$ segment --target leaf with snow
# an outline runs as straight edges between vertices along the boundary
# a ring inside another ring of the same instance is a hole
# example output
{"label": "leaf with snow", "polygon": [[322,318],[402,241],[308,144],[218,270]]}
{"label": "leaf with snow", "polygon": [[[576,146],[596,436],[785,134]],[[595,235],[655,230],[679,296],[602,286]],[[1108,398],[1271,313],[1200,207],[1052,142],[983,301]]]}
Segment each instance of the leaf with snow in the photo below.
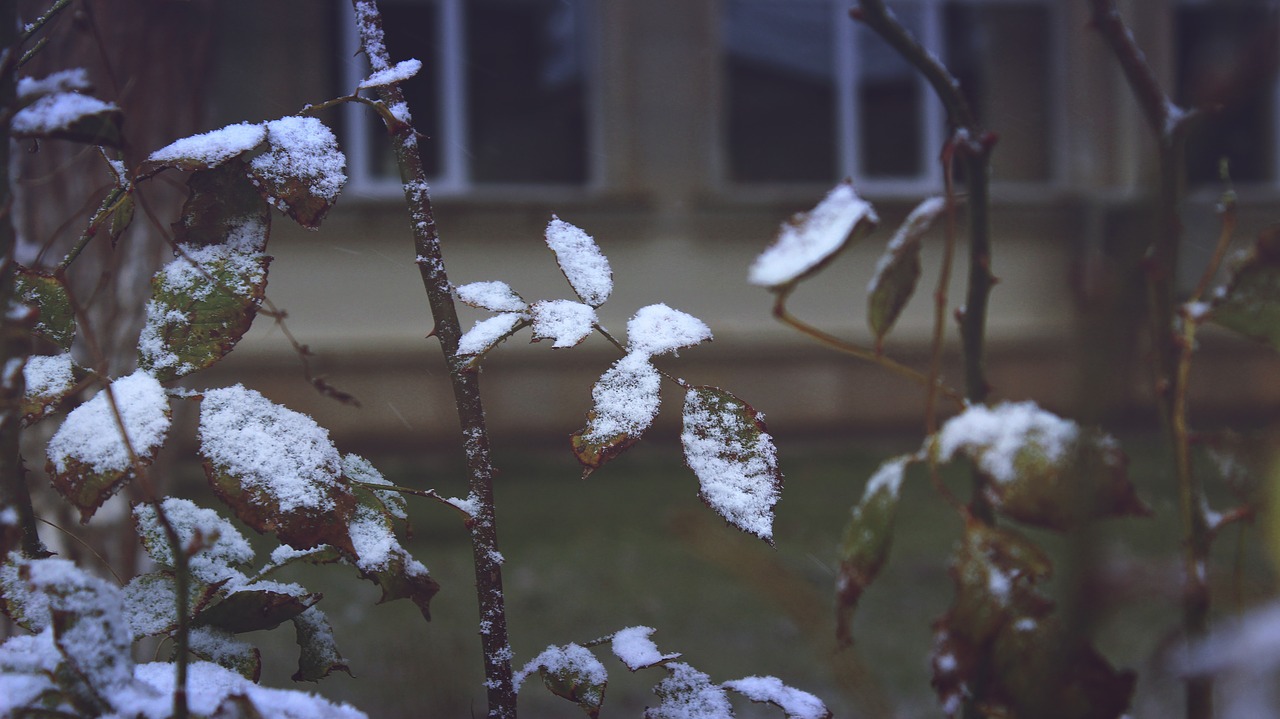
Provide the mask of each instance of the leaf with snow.
{"label": "leaf with snow", "polygon": [[516,678],[517,691],[526,677],[537,671],[540,675],[545,686],[554,694],[575,703],[592,719],[598,718],[607,684],[607,673],[604,667],[588,649],[573,643],[561,647],[549,646],[521,669]]}
{"label": "leaf with snow", "polygon": [[266,141],[266,130],[263,124],[239,123],[208,132],[180,139],[155,151],[137,167],[138,177],[148,177],[166,168],[174,168],[184,171],[213,169],[232,159],[239,158],[259,148]]}
{"label": "leaf with snow", "polygon": [[1267,228],[1260,233],[1251,251],[1234,269],[1228,285],[1220,290],[1214,302],[1210,318],[1215,323],[1280,350],[1280,225]]}
{"label": "leaf with snow", "polygon": [[729,681],[722,684],[725,688],[739,693],[756,703],[767,703],[779,707],[786,713],[787,719],[830,719],[832,714],[821,700],[812,694],[786,685],[778,678],[770,676],[753,676],[742,679]]}
{"label": "leaf with snow", "polygon": [[457,356],[477,356],[487,353],[524,326],[526,321],[523,313],[502,313],[478,322],[460,338],[457,352]]}
{"label": "leaf with snow", "polygon": [[212,365],[227,355],[249,329],[265,294],[269,257],[262,252],[266,229],[251,220],[222,244],[203,246],[179,245],[180,255],[162,268],[152,279],[152,296],[146,306],[146,321],[139,339],[139,366],[152,371],[162,382],[176,379]]}
{"label": "leaf with snow", "polygon": [[58,139],[94,145],[118,148],[123,146],[123,136],[121,132],[123,113],[117,105],[77,92],[54,92],[38,98],[15,113],[10,122],[10,132],[14,139]]}
{"label": "leaf with snow", "polygon": [[345,521],[355,515],[356,499],[342,479],[341,458],[325,430],[307,416],[271,402],[256,391],[237,385],[205,392],[201,405],[198,434],[205,473],[215,493],[249,526],[260,532],[272,532],[289,545],[304,549],[328,543],[346,552],[353,552]]}
{"label": "leaf with snow", "polygon": [[782,225],[774,242],[754,262],[749,271],[749,282],[775,290],[788,288],[798,281],[818,271],[829,262],[851,241],[870,232],[879,221],[871,205],[857,195],[849,181],[837,185],[811,212],[798,214]]}
{"label": "leaf with snow", "polygon": [[685,462],[700,480],[700,499],[732,525],[772,544],[773,507],[779,499],[782,487],[782,475],[778,468],[774,445],[761,416],[755,409],[732,394],[717,387],[695,386],[688,391],[684,405],[682,439]]}
{"label": "leaf with snow", "polygon": [[22,303],[35,308],[39,314],[32,332],[37,339],[48,342],[63,351],[69,351],[75,338],[76,322],[69,295],[65,283],[58,277],[35,270],[19,267],[15,279],[15,295]]}
{"label": "leaf with snow", "polygon": [[334,639],[332,627],[326,615],[314,605],[292,619],[296,634],[296,641],[300,648],[299,669],[291,678],[295,681],[317,681],[336,671],[341,671],[351,674],[349,667],[339,651]]}
{"label": "leaf with snow", "polygon": [[934,197],[925,200],[912,211],[890,241],[878,263],[868,289],[868,321],[879,348],[914,292],[921,272],[921,240],[947,205],[942,197]]}
{"label": "leaf with snow", "polygon": [[365,79],[358,85],[357,90],[363,90],[377,88],[405,81],[416,75],[422,69],[422,62],[417,59],[404,60],[389,68],[375,72]]}
{"label": "leaf with snow", "polygon": [[[193,578],[208,584],[217,584],[229,581],[242,582],[245,578],[243,571],[254,558],[254,552],[248,542],[233,525],[214,510],[198,506],[189,500],[171,497],[163,500],[161,507],[178,537],[179,543],[188,552],[188,568]],[[149,504],[138,504],[133,509],[134,524],[143,547],[152,560],[160,565],[171,569],[176,567],[171,547],[155,507]]]}
{"label": "leaf with snow", "polygon": [[660,355],[700,344],[713,339],[710,329],[702,320],[660,303],[640,308],[628,322],[628,351],[651,355]]}
{"label": "leaf with snow", "polygon": [[1065,531],[1097,519],[1127,515],[1144,516],[1151,512],[1139,498],[1127,475],[1127,459],[1116,440],[1100,432],[1082,429],[1075,423],[1052,414],[1029,402],[1004,403],[991,407],[976,405],[946,422],[931,443],[939,461],[947,462],[958,455],[970,458],[987,480],[981,489],[993,506],[1006,516],[1031,525]]}
{"label": "leaf with snow", "polygon": [[[124,588],[125,615],[135,636],[155,636],[172,634],[178,627],[176,578],[172,570],[166,569],[136,576]],[[194,617],[216,598],[223,583],[210,584],[191,578],[188,582],[188,617]]]}
{"label": "leaf with snow", "polygon": [[308,593],[297,585],[268,582],[258,582],[235,590],[201,611],[195,618],[192,626],[207,626],[216,627],[232,634],[272,629],[302,613],[319,601],[322,595],[315,593]]}
{"label": "leaf with snow", "polygon": [[[70,412],[46,447],[47,469],[58,492],[80,510],[82,522],[87,522],[101,505],[132,477],[135,471],[134,458],[142,466],[149,465],[164,441],[170,424],[171,411],[164,389],[155,378],[143,370],[137,370],[131,375],[117,379],[87,402]],[[126,444],[121,425],[128,439]],[[114,410],[109,398],[114,398]]]}
{"label": "leaf with snow", "polygon": [[571,437],[573,451],[584,468],[584,477],[636,443],[651,424],[657,413],[660,401],[660,376],[646,354],[633,352],[618,360],[595,384],[592,391],[594,406],[588,413],[586,426]]}
{"label": "leaf with snow", "polygon": [[426,567],[410,555],[399,542],[394,531],[395,514],[387,507],[382,493],[376,494],[367,488],[356,486],[351,488],[358,503],[354,515],[346,527],[352,549],[349,557],[363,577],[377,584],[383,591],[378,603],[405,598],[414,602],[426,620],[430,620],[430,601],[439,590],[439,584],[431,578]]}
{"label": "leaf with snow", "polygon": [[[197,661],[190,664],[187,686],[189,708],[192,716],[249,719],[367,719],[365,714],[345,704],[335,704],[308,692],[261,687],[233,672],[210,662]],[[139,715],[148,719],[163,719],[170,716],[176,680],[175,664],[152,662],[138,665],[134,677],[157,697],[153,702],[135,702],[127,716]]]}
{"label": "leaf with snow", "polygon": [[390,489],[393,485],[366,459],[358,455],[349,453],[342,456],[342,464],[344,476],[353,481],[368,485],[376,485],[388,487],[385,491],[374,487],[364,487],[379,501],[383,511],[395,518],[404,521],[408,518],[406,501],[402,493],[395,489]]}
{"label": "leaf with snow", "polygon": [[682,662],[672,662],[665,665],[670,675],[653,688],[661,700],[659,707],[647,708],[644,715],[645,719],[726,719],[735,716],[724,688],[711,682],[709,676]]}
{"label": "leaf with snow", "polygon": [[529,308],[532,321],[533,341],[553,340],[553,348],[569,348],[581,343],[594,329],[598,321],[595,310],[588,305],[568,300],[549,300],[536,302]]}
{"label": "leaf with snow", "polygon": [[236,637],[231,633],[216,627],[208,626],[198,626],[192,628],[188,635],[189,650],[195,657],[217,664],[238,674],[248,680],[256,683],[260,679],[262,664],[260,651],[251,644]]}
{"label": "leaf with snow", "polygon": [[495,312],[511,312],[520,313],[528,309],[528,303],[505,282],[497,281],[479,281],[455,287],[455,291],[460,301],[471,306]]}
{"label": "leaf with snow", "polygon": [[656,630],[646,626],[635,626],[620,630],[611,637],[611,648],[614,654],[633,672],[660,664],[681,657],[679,653],[662,654],[650,637]]}
{"label": "leaf with snow", "polygon": [[292,116],[265,123],[267,150],[249,161],[249,173],[266,200],[305,227],[315,230],[333,205],[346,182],[345,159],[331,130],[317,118]]}
{"label": "leaf with snow", "polygon": [[266,245],[272,220],[270,207],[248,176],[248,165],[242,160],[236,159],[209,170],[197,170],[187,179],[188,197],[184,203],[179,221],[173,225],[175,241],[182,245],[200,246],[226,244],[234,238],[242,238],[248,228],[253,228],[259,237],[255,251],[263,251]]}
{"label": "leaf with snow", "polygon": [[555,254],[558,264],[573,290],[582,301],[596,309],[608,299],[613,289],[612,272],[607,259],[602,253],[592,237],[579,228],[554,216],[546,229],[545,237],[548,246]]}
{"label": "leaf with snow", "polygon": [[910,456],[901,456],[884,461],[867,484],[862,499],[853,509],[851,518],[845,529],[841,550],[841,561],[837,581],[837,639],[844,645],[852,642],[851,619],[862,593],[878,575],[888,557],[891,546],[900,488],[907,465],[914,459]]}
{"label": "leaf with snow", "polygon": [[23,367],[24,385],[25,389],[21,407],[23,426],[30,426],[55,410],[64,399],[75,389],[78,379],[87,374],[84,370],[76,366],[69,351],[53,356],[31,355]]}

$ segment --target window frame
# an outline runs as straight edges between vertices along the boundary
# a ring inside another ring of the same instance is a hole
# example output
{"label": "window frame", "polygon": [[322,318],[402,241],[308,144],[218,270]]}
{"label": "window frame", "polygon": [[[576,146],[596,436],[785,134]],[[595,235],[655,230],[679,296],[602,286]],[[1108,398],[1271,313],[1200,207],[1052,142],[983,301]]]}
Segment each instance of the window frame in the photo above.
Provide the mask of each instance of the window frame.
{"label": "window frame", "polygon": [[[469,163],[468,94],[466,74],[467,54],[465,15],[466,0],[398,0],[407,3],[437,6],[439,17],[434,40],[439,49],[439,63],[424,57],[422,72],[436,72],[440,96],[441,173],[427,178],[435,198],[446,198],[466,196],[515,198],[578,197],[600,192],[606,174],[601,108],[598,13],[591,2],[581,2],[583,32],[582,45],[584,64],[583,79],[587,134],[585,139],[586,177],[582,183],[543,182],[476,182],[472,177]],[[370,156],[375,150],[369,123],[381,122],[361,103],[346,103],[343,107],[342,145],[348,156],[348,194],[371,199],[397,199],[403,196],[403,185],[398,177],[374,173]],[[357,29],[349,9],[339,4],[341,53],[350,60],[341,65],[339,87],[354,88],[372,72],[361,50]],[[410,58],[391,58],[397,62]]]}

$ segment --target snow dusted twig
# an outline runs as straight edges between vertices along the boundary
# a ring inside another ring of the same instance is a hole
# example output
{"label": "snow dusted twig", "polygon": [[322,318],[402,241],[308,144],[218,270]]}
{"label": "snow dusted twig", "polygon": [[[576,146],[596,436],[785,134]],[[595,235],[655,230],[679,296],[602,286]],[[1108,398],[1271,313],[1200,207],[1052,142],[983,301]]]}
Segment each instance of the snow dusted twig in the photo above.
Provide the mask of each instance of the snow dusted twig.
{"label": "snow dusted twig", "polygon": [[[477,373],[463,370],[467,360],[457,354],[461,331],[435,225],[426,176],[402,91],[396,83],[377,88],[380,100],[400,125],[388,123],[410,213],[419,267],[435,323],[434,334],[439,339],[448,367],[465,442],[470,497],[477,501],[471,530],[488,702],[488,716],[492,719],[515,719],[516,699],[507,629],[492,482],[494,474]],[[375,73],[394,67],[385,46],[379,11],[374,0],[352,0],[363,51]]]}

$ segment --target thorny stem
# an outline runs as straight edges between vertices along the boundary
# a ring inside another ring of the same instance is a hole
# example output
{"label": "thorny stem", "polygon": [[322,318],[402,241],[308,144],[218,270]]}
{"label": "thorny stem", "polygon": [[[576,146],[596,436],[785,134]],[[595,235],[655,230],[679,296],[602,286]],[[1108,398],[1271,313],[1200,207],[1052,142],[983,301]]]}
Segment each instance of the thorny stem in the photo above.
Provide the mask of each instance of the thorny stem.
{"label": "thorny stem", "polygon": [[80,237],[55,269],[55,275],[61,277],[78,257],[97,235],[104,222],[110,219],[113,215],[131,195],[131,190],[117,186],[110,191]]}
{"label": "thorny stem", "polygon": [[[401,121],[400,125],[388,125],[412,221],[418,264],[435,324],[434,335],[439,339],[449,371],[465,444],[470,496],[478,506],[470,528],[475,566],[476,592],[480,615],[480,632],[485,670],[489,719],[515,719],[517,709],[501,575],[501,555],[498,551],[493,483],[494,472],[477,373],[464,370],[465,359],[456,356],[461,331],[435,225],[426,177],[417,145],[417,137],[410,126],[403,95],[397,83],[377,88],[381,100]],[[385,44],[380,15],[374,0],[351,0],[364,53],[374,71],[386,70],[392,66]]]}
{"label": "thorny stem", "polygon": [[[1162,87],[1118,11],[1114,0],[1090,0],[1092,25],[1115,56],[1158,144],[1159,189],[1155,236],[1146,261],[1146,268],[1153,350],[1154,379],[1161,420],[1173,448],[1184,543],[1185,584],[1183,595],[1183,630],[1188,640],[1198,639],[1208,633],[1210,596],[1206,573],[1211,536],[1202,484],[1191,468],[1186,411],[1186,386],[1190,347],[1183,344],[1189,339],[1176,333],[1175,284],[1178,251],[1182,230],[1179,214],[1184,191],[1185,138],[1194,114],[1175,105]],[[1213,681],[1207,675],[1186,679],[1186,716],[1190,719],[1209,719],[1213,714]],[[1184,328],[1196,324],[1186,321]]]}
{"label": "thorny stem", "polygon": [[797,318],[786,307],[786,301],[793,288],[788,288],[777,292],[773,309],[773,316],[785,324],[835,350],[875,364],[923,387],[927,387],[932,383],[936,384],[937,392],[954,402],[959,408],[963,408],[965,403],[964,397],[957,391],[942,384],[940,379],[936,377],[931,378],[911,368],[872,350],[843,340]]}

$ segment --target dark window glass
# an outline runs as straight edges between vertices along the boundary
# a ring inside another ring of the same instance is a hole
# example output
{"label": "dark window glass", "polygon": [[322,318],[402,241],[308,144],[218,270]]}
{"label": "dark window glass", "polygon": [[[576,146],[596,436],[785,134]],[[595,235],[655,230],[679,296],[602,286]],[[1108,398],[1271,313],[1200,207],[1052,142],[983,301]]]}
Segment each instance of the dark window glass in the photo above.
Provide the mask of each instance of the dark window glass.
{"label": "dark window glass", "polygon": [[[378,4],[382,14],[386,45],[394,63],[413,57],[423,61],[423,68],[417,75],[401,84],[416,128],[425,137],[419,141],[425,172],[432,177],[442,174],[442,166],[439,138],[440,119],[439,104],[440,91],[438,74],[439,54],[438,44],[439,10],[434,2],[383,2]],[[372,118],[367,124],[374,149],[371,171],[373,176],[398,177],[399,171],[382,122]]]}
{"label": "dark window glass", "polygon": [[588,141],[582,4],[560,0],[469,0],[465,4],[468,49],[467,76],[471,173],[475,182],[520,182],[583,183],[587,178],[587,151]]}
{"label": "dark window glass", "polygon": [[1219,161],[1226,158],[1233,181],[1260,182],[1275,180],[1277,120],[1273,98],[1276,79],[1277,50],[1280,34],[1274,5],[1238,2],[1183,5],[1177,11],[1177,102],[1183,106],[1210,110],[1187,139],[1188,178],[1191,183],[1215,183],[1219,177]]}
{"label": "dark window glass", "polygon": [[824,2],[761,2],[757,0],[731,0],[725,4],[724,24],[727,115],[728,171],[731,179],[738,182],[828,182],[836,179],[838,163],[836,145],[833,41],[830,5]]}
{"label": "dark window glass", "polygon": [[1050,101],[1053,84],[1049,11],[1044,5],[1001,3],[988,4],[950,3],[945,7],[944,19],[947,66],[957,78],[981,126],[996,133],[999,139],[991,158],[993,180],[1042,181],[1052,177],[1052,148],[1056,142],[1051,133]]}
{"label": "dark window glass", "polygon": [[[922,149],[923,98],[917,74],[911,65],[872,31],[859,23],[856,32],[857,49],[855,74],[859,135],[856,149],[861,175],[876,179],[906,179],[918,177],[923,172]],[[921,8],[915,3],[895,5],[894,14],[918,38],[921,28]]]}

